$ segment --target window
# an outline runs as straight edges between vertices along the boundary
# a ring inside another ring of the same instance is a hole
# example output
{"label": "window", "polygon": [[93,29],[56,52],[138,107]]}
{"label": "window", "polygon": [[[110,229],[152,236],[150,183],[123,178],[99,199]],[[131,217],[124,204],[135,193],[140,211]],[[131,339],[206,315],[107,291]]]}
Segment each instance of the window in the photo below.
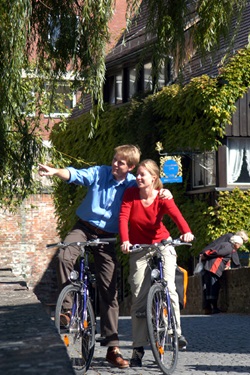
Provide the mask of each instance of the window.
{"label": "window", "polygon": [[57,48],[61,49],[62,45],[67,46],[71,49],[74,49],[75,46],[72,43],[72,35],[76,35],[78,33],[79,21],[79,17],[73,14],[70,15],[66,14],[57,15],[55,14],[50,14],[47,20],[48,24],[48,40],[50,45],[56,52]]}
{"label": "window", "polygon": [[123,80],[122,82],[123,77],[122,72],[114,76],[110,77],[109,78],[109,103],[112,104],[118,104],[123,102],[122,90],[123,86]]}
{"label": "window", "polygon": [[144,91],[151,91],[153,87],[152,78],[152,63],[150,62],[151,63],[144,64]]}
{"label": "window", "polygon": [[172,72],[171,73],[172,67],[171,69],[172,59],[170,58],[162,61],[161,66],[159,71],[158,86],[159,89],[167,85],[171,80]]}
{"label": "window", "polygon": [[[63,82],[58,84],[55,90],[51,106],[51,111],[50,116],[52,117],[69,116],[70,110],[72,110],[76,104],[76,97],[75,93],[72,93],[71,90],[69,83],[65,82]],[[48,83],[45,87],[48,101],[49,100],[51,99],[52,89],[51,87]]]}
{"label": "window", "polygon": [[115,83],[116,99],[116,104],[122,103],[123,102],[122,93],[122,74],[120,74],[115,77]]}
{"label": "window", "polygon": [[233,138],[228,138],[228,145],[227,143],[228,148],[227,167],[227,176],[228,184],[245,183],[250,183],[250,138],[240,138],[237,137]]}
{"label": "window", "polygon": [[22,114],[23,114],[28,117],[34,117],[35,115],[35,93],[34,89],[29,92],[27,92],[25,97],[21,106],[21,110]]}
{"label": "window", "polygon": [[53,19],[52,20],[51,14],[48,19],[48,20],[49,31],[48,38],[50,42],[52,47],[55,48],[57,40],[59,39],[60,35],[60,19],[61,18],[57,17]]}
{"label": "window", "polygon": [[202,187],[214,185],[216,184],[216,169],[215,156],[215,152],[204,152],[206,153],[198,154],[194,154],[192,159],[193,163],[193,187]]}
{"label": "window", "polygon": [[133,68],[129,70],[129,98],[131,98],[136,92],[136,68]]}
{"label": "window", "polygon": [[164,87],[165,85],[165,74],[166,68],[165,70],[165,65],[164,63],[161,67],[160,72],[159,70],[158,86],[160,88]]}

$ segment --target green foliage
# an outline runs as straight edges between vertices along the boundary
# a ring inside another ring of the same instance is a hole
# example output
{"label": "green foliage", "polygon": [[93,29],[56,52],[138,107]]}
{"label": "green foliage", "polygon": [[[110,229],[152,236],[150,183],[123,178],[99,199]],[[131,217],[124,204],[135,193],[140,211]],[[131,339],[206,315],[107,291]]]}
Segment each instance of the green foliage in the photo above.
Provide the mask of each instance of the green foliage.
{"label": "green foliage", "polygon": [[[97,99],[97,110],[93,113],[85,129],[85,136],[94,135],[93,123],[97,124],[99,119],[99,109],[103,106],[102,91],[105,73],[105,60],[106,48],[110,35],[109,27],[115,7],[115,0],[96,1],[90,0],[79,2],[73,0],[2,0],[0,6],[0,169],[0,205],[19,204],[28,194],[36,191],[33,178],[33,166],[43,152],[40,135],[40,114],[53,112],[55,103],[62,108],[64,102],[56,94],[56,81],[62,79],[69,70],[75,78],[74,88],[82,87],[83,93],[90,93],[93,101]],[[140,103],[136,103],[129,109],[131,121],[138,125],[138,131],[135,138],[141,145],[144,154],[148,156],[156,156],[153,143],[160,138],[168,148],[176,146],[175,137],[165,138],[166,121],[180,133],[192,121],[194,126],[191,135],[200,134],[194,146],[208,148],[213,144],[213,139],[223,133],[223,126],[226,122],[238,93],[234,92],[231,96],[232,103],[223,100],[223,94],[219,98],[211,83],[211,79],[204,78],[203,83],[194,81],[188,91],[193,90],[197,113],[192,113],[186,105],[192,101],[192,97],[185,96],[184,91],[177,89],[176,98],[173,90],[160,98],[169,112],[176,115],[169,117],[162,113],[163,107],[157,108],[155,98],[150,98]],[[156,36],[152,53],[156,69],[155,77],[162,58],[171,55],[182,61],[184,55],[179,52],[184,50],[184,25],[194,25],[190,36],[196,47],[206,51],[218,41],[220,35],[228,32],[232,14],[240,14],[246,4],[246,0],[236,0],[223,2],[202,0],[192,3],[192,9],[186,0],[169,0],[166,5],[166,0],[148,0],[148,19],[146,32]],[[134,140],[135,127],[131,132],[131,122],[126,120],[126,110],[121,117],[112,112],[112,120],[128,131],[122,136],[120,130],[114,130],[112,121],[108,123],[105,139],[109,152],[105,154],[104,147],[97,144],[98,156],[92,154],[92,161],[103,160],[111,156],[111,149],[115,144]],[[127,14],[128,26],[139,8],[141,0],[127,0]],[[30,91],[31,84],[23,81],[23,72],[30,73],[30,63],[36,96],[32,98]],[[207,106],[208,116],[204,116],[203,105],[209,103],[206,94],[211,87],[211,108]],[[222,112],[220,117],[215,113],[213,119],[210,112],[217,112],[217,103],[212,104],[212,98],[222,101],[219,106]],[[51,95],[46,96],[42,82],[46,79],[51,88]],[[239,88],[244,77],[240,74],[235,87]],[[174,102],[180,106],[179,114],[172,106]],[[186,146],[186,142],[178,140],[180,147]],[[36,117],[28,116],[35,111]],[[150,134],[150,141],[144,142]],[[198,127],[203,132],[196,133]],[[103,123],[107,125],[104,114]],[[243,82],[243,91],[247,83]],[[141,111],[141,117],[136,115]],[[150,131],[153,123],[154,130]],[[23,107],[26,102],[26,111]]]}
{"label": "green foliage", "polygon": [[[47,158],[47,150],[43,147],[42,138],[50,129],[53,123],[50,114],[58,111],[62,113],[69,114],[69,110],[65,106],[65,94],[55,92],[60,82],[51,80],[46,70],[40,70],[39,75],[35,70],[34,65],[28,64],[26,71],[26,76],[19,81],[17,91],[10,87],[11,93],[9,92],[7,97],[5,96],[0,97],[0,107],[4,108],[0,115],[0,178],[0,206],[15,209],[26,196],[32,193],[36,193],[40,187],[35,177],[35,166],[38,161],[42,161]],[[41,123],[42,115],[47,114],[47,122]],[[67,82],[69,92],[73,92],[73,87]],[[14,102],[10,102],[15,94],[19,95]],[[61,117],[62,125],[65,118]]]}
{"label": "green foliage", "polygon": [[[218,197],[216,206],[209,206],[205,214],[209,216],[209,222],[207,226],[207,234],[209,242],[213,239],[218,237],[227,232],[231,232],[234,233],[242,229],[246,231],[250,235],[250,219],[249,215],[250,209],[250,190],[244,191],[240,190],[239,188],[235,188],[232,192],[228,191],[220,192]],[[249,244],[246,244],[240,249],[245,250],[250,250]]]}
{"label": "green foliage", "polygon": [[[221,75],[216,80],[205,76],[194,79],[184,87],[177,85],[166,87],[160,92],[140,100],[133,99],[131,103],[118,107],[106,106],[100,117],[100,124],[91,140],[88,136],[90,127],[90,114],[85,114],[78,118],[70,120],[66,126],[55,125],[52,134],[51,138],[56,150],[62,156],[60,167],[70,164],[76,167],[84,167],[94,164],[110,164],[113,156],[113,149],[120,144],[130,143],[139,145],[142,152],[142,159],[149,157],[159,162],[159,155],[155,149],[156,142],[161,140],[167,152],[182,150],[209,150],[216,148],[225,133],[225,125],[231,121],[232,114],[235,109],[235,101],[246,92],[250,84],[250,68],[248,61],[250,52],[247,48],[238,52],[223,69]],[[219,234],[216,230],[218,223],[211,222],[211,215],[207,197],[201,196],[190,197],[185,195],[186,188],[184,184],[167,186],[173,193],[175,200],[189,224],[197,239],[191,250],[180,250],[179,259],[187,260],[190,254],[197,255],[210,240]],[[58,180],[56,184],[55,194],[60,232],[62,238],[76,220],[75,209],[85,195],[85,189],[78,187],[72,187]],[[166,218],[166,222],[174,238],[178,233],[175,224]],[[226,79],[229,84],[221,87],[218,83],[220,78]],[[228,221],[220,232],[232,230]],[[249,209],[242,212],[243,217],[248,220]],[[238,210],[234,204],[235,218]],[[242,222],[247,230],[248,226]]]}
{"label": "green foliage", "polygon": [[[153,75],[157,77],[162,59],[167,56],[172,56],[177,70],[183,66],[183,62],[189,59],[190,49],[186,46],[192,46],[193,50],[199,51],[204,57],[208,52],[216,50],[220,43],[222,37],[226,38],[230,29],[232,40],[237,30],[237,27],[232,28],[232,18],[236,18],[236,26],[239,22],[244,8],[248,0],[232,0],[228,1],[206,0],[193,1],[179,0],[147,0],[147,7],[148,11],[147,18],[146,33],[156,35],[153,46],[153,53],[152,46],[146,45],[145,48],[154,58]],[[128,15],[140,13],[139,0],[127,0],[128,5]]]}

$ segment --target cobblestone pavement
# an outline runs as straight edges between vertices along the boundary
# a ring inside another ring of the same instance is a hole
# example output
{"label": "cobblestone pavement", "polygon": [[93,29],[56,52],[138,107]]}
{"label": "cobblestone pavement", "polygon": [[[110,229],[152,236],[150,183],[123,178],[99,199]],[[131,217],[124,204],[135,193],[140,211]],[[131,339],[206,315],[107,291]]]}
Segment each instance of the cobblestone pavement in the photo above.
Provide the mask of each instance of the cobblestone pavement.
{"label": "cobblestone pavement", "polygon": [[[54,326],[54,322],[33,293],[27,289],[24,281],[13,276],[10,271],[0,271],[0,374],[7,375],[46,374],[61,375],[69,375],[74,374],[67,356],[66,351]],[[187,351],[180,352],[175,375],[250,375],[250,315],[228,314],[219,314],[208,316],[182,316],[182,330],[188,341]],[[122,370],[112,367],[105,361],[106,349],[97,342],[93,360],[87,375],[156,375],[161,374],[154,361],[150,348],[146,347],[142,368],[130,368]],[[120,347],[124,358],[129,359],[132,353],[130,332],[131,328],[130,317],[120,317],[119,322]]]}
{"label": "cobblestone pavement", "polygon": [[[188,346],[186,351],[179,352],[178,364],[174,374],[179,375],[250,375],[250,315],[218,314],[209,316],[202,315],[196,316],[181,316],[183,333],[188,341]],[[154,375],[163,374],[156,367],[150,348],[147,348],[143,361],[143,368],[131,368],[123,370],[108,367],[109,365],[103,360],[106,353],[105,349],[96,344],[95,355],[87,375],[106,375],[110,374],[137,375]],[[122,353],[124,358],[129,359],[132,353],[130,335],[130,317],[120,317],[119,321],[120,345]]]}

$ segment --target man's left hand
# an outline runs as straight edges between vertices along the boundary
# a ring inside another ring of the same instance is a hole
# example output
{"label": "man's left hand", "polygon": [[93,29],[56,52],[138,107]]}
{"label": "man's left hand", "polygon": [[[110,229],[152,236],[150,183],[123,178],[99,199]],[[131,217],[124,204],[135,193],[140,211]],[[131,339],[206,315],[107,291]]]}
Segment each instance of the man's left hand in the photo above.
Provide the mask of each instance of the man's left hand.
{"label": "man's left hand", "polygon": [[173,197],[172,193],[167,189],[160,189],[159,196],[161,199],[172,199]]}

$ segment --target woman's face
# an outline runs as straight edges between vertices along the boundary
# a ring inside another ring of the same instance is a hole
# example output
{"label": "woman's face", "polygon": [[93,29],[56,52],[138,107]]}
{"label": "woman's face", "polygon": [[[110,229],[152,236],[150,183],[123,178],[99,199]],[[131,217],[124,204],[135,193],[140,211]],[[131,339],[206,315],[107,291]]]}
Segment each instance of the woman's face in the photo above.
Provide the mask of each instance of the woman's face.
{"label": "woman's face", "polygon": [[145,167],[141,166],[139,166],[137,170],[136,177],[137,184],[139,188],[143,188],[151,186],[153,187],[153,184],[155,180],[155,176],[154,178]]}
{"label": "woman's face", "polygon": [[235,243],[234,246],[234,247],[237,251],[242,245],[238,243]]}

